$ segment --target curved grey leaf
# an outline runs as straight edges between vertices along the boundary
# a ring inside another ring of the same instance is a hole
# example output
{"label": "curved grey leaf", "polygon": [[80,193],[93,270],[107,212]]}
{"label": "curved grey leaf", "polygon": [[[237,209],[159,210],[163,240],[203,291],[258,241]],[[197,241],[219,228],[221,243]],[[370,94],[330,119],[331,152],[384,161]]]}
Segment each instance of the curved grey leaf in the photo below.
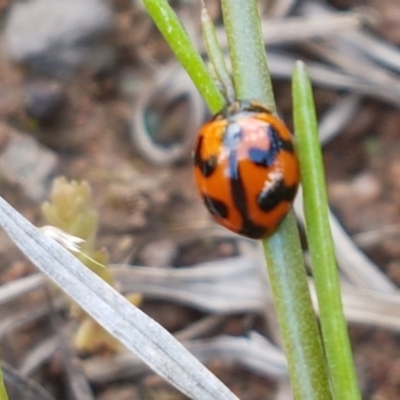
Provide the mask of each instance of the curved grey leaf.
{"label": "curved grey leaf", "polygon": [[196,400],[209,400],[214,399],[225,400],[238,399],[235,395],[224,385],[161,326],[133,305],[96,275],[82,264],[71,254],[54,241],[47,237],[12,208],[4,199],[0,198],[0,224],[12,239],[28,258],[110,333],[141,358],[155,371],[183,393]]}

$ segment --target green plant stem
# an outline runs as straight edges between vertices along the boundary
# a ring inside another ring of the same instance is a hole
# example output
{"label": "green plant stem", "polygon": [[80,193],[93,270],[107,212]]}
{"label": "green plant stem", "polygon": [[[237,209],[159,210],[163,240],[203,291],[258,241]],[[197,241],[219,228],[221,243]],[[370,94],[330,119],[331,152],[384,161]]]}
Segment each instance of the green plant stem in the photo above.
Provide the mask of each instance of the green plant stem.
{"label": "green plant stem", "polygon": [[202,5],[201,20],[204,42],[206,47],[206,51],[216,75],[223,86],[228,102],[232,103],[235,99],[235,94],[232,80],[225,62],[225,57],[219,45],[214,25],[203,1]]}
{"label": "green plant stem", "polygon": [[334,247],[329,222],[327,197],[323,163],[319,139],[316,115],[314,105],[311,83],[303,62],[297,62],[293,78],[294,118],[299,156],[303,191],[307,238],[310,251],[313,273],[319,306],[320,318],[323,340],[335,400],[355,400],[361,398],[358,386],[347,329],[346,322],[344,317],[340,291],[340,282],[337,269]]}
{"label": "green plant stem", "polygon": [[186,32],[175,13],[166,0],[143,0],[143,3],[154,22],[184,68],[191,78],[205,101],[211,112],[214,114],[222,110],[225,105],[225,100],[218,88],[201,57]]}
{"label": "green plant stem", "polygon": [[[268,270],[289,369],[290,378],[296,400],[327,400],[331,398],[324,356],[316,319],[312,305],[307,283],[307,278],[297,229],[293,212],[290,212],[274,235],[263,241],[264,251],[268,266]],[[264,47],[261,34],[257,0],[222,0],[222,8],[231,59],[233,76],[237,98],[242,99],[258,100],[264,104],[274,113],[275,106]]]}
{"label": "green plant stem", "polygon": [[[299,237],[296,226],[296,222],[293,212],[283,222],[279,232],[263,242],[269,277],[285,353],[288,363],[290,380],[295,398],[299,400],[327,400],[331,399],[326,367],[316,318],[312,306],[302,256]],[[287,247],[289,242],[291,247]]]}
{"label": "green plant stem", "polygon": [[262,38],[260,19],[258,11],[258,5],[256,0],[222,0],[222,7],[224,23],[227,36],[229,52],[231,61],[236,98],[242,100],[257,100],[261,102],[272,112],[276,112],[276,108],[273,93],[271,80],[269,72],[264,44]]}
{"label": "green plant stem", "polygon": [[5,387],[2,370],[0,365],[0,400],[8,400],[8,395]]}

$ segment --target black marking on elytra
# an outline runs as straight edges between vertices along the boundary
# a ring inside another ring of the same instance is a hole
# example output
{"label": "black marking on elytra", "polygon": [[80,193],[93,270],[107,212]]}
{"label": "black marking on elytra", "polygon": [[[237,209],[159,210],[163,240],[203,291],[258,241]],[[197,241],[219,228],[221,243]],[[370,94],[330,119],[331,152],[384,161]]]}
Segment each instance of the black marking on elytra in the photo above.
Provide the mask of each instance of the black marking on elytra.
{"label": "black marking on elytra", "polygon": [[200,136],[200,137],[197,144],[194,156],[194,165],[198,167],[200,170],[203,176],[207,178],[208,177],[212,175],[212,174],[215,170],[217,165],[217,161],[215,157],[211,157],[207,159],[203,159],[201,156],[201,151],[203,144],[203,137]]}
{"label": "black marking on elytra", "polygon": [[231,191],[233,200],[237,209],[242,217],[242,220],[247,219],[248,211],[247,201],[243,183],[242,179],[239,173],[238,168],[236,168],[237,172],[237,177],[235,178],[232,177],[230,180]]}
{"label": "black marking on elytra", "polygon": [[228,218],[228,209],[224,202],[221,201],[213,198],[207,195],[203,195],[203,199],[205,204],[207,208],[211,214],[217,217],[224,218],[224,219]]}
{"label": "black marking on elytra", "polygon": [[285,183],[281,180],[276,183],[274,187],[267,191],[261,192],[257,200],[258,204],[262,210],[266,212],[270,211],[276,207],[281,201],[286,201],[291,202],[294,198],[296,194],[297,189],[297,185],[289,186],[285,185]]}
{"label": "black marking on elytra", "polygon": [[272,166],[275,161],[277,156],[282,149],[287,149],[291,143],[287,141],[282,140],[276,130],[271,126],[269,125],[265,127],[265,133],[268,137],[268,141],[270,145],[269,149],[265,150],[255,147],[249,148],[249,157],[256,165],[264,167],[268,167]]}
{"label": "black marking on elytra", "polygon": [[287,152],[294,153],[294,146],[292,141],[290,140],[284,140],[280,139],[281,145],[280,143],[280,147],[282,150],[286,150]]}
{"label": "black marking on elytra", "polygon": [[280,150],[280,140],[277,132],[270,126],[265,129],[270,145],[269,149],[265,150],[257,148],[258,147],[253,147],[249,149],[249,156],[250,160],[254,162],[257,166],[270,167],[274,163],[277,156]]}
{"label": "black marking on elytra", "polygon": [[237,179],[230,179],[231,187],[232,197],[236,207],[239,212],[242,219],[242,227],[238,233],[242,234],[246,236],[254,239],[258,239],[262,237],[266,234],[267,230],[266,228],[253,222],[249,217],[248,212],[248,207],[246,195],[244,188],[242,179],[239,172],[238,168],[236,168],[237,172]]}
{"label": "black marking on elytra", "polygon": [[268,230],[267,228],[260,225],[255,224],[249,220],[248,220],[244,222],[242,227],[239,233],[250,238],[255,239],[259,239],[263,237],[267,234]]}
{"label": "black marking on elytra", "polygon": [[242,225],[238,233],[254,239],[258,239],[262,237],[266,234],[267,230],[266,228],[253,222],[249,217],[246,194],[243,182],[239,169],[239,164],[237,157],[236,147],[240,142],[243,134],[239,126],[233,123],[229,125],[232,129],[228,128],[225,136],[224,143],[228,150],[228,168],[230,180],[230,185],[232,197],[234,204],[240,215],[242,220]]}

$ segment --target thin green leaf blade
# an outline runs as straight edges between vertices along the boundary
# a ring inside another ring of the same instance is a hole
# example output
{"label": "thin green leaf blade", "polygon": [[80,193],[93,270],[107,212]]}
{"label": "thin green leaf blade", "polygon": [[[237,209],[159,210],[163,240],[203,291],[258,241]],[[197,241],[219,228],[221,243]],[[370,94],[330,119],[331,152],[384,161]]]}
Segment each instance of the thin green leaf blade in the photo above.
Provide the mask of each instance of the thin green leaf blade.
{"label": "thin green leaf blade", "polygon": [[311,83],[304,64],[298,60],[293,77],[293,109],[302,184],[303,188],[304,208],[306,223],[306,230],[319,306],[322,335],[335,400],[358,400],[360,396],[343,309],[340,292],[340,283],[337,270],[334,246],[329,224],[328,205],[323,162],[318,132],[318,127]]}

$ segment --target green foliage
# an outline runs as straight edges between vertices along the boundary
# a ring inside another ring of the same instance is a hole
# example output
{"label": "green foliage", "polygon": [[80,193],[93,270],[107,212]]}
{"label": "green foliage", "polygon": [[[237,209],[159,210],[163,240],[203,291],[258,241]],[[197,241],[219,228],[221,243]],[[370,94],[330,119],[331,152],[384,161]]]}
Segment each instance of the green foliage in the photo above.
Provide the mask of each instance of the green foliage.
{"label": "green foliage", "polygon": [[[336,400],[360,398],[357,386],[340,298],[339,285],[327,214],[327,202],[321,157],[321,151],[317,136],[317,122],[309,84],[304,78],[304,74],[298,65],[294,79],[294,116],[297,130],[315,137],[312,143],[299,137],[299,149],[301,164],[301,173],[305,190],[307,225],[307,230],[312,258],[318,296],[320,302],[323,342],[317,325],[308,290],[307,277],[294,215],[291,211],[274,235],[263,242],[268,269],[289,368],[290,377],[296,399],[301,400],[319,399],[324,400],[331,398],[331,382]],[[262,103],[272,112],[276,110],[260,26],[257,0],[221,0],[225,27],[227,35],[236,100],[256,100]],[[165,0],[143,0],[150,14],[188,73],[194,77],[203,71],[203,66],[197,63],[198,55],[194,56],[196,66],[192,65],[190,59],[193,55],[193,47],[186,34],[176,30],[170,35],[177,25],[176,16],[171,17],[172,10]],[[229,101],[232,101],[229,86],[229,80],[222,54],[219,50],[211,22],[207,20],[207,14],[203,11],[206,43],[213,69]],[[203,95],[214,89],[214,83],[210,83],[209,91],[193,79],[211,110],[218,111],[218,107],[211,106],[212,98]],[[183,62],[178,52],[192,54]],[[308,158],[310,154],[320,162],[314,165]],[[324,215],[322,219],[317,218],[321,209]],[[312,174],[320,178],[315,182]],[[322,272],[326,267],[330,273]],[[168,24],[169,19],[175,22]],[[183,44],[178,51],[174,50]],[[341,348],[335,351],[334,346]],[[323,353],[327,353],[328,361]],[[308,91],[302,91],[306,86]],[[169,17],[163,18],[168,13]]]}
{"label": "green foliage", "polygon": [[334,246],[329,223],[327,192],[324,175],[324,169],[318,133],[318,127],[311,83],[303,62],[297,62],[293,78],[293,111],[300,163],[301,178],[304,194],[304,209],[306,224],[306,230],[312,265],[314,280],[317,293],[323,342],[331,381],[334,398],[342,400],[356,400],[361,398],[358,386],[343,310],[340,291],[340,282],[337,269]]}
{"label": "green foliage", "polygon": [[[268,272],[289,369],[290,379],[295,398],[301,400],[330,400],[330,391],[327,372],[320,336],[308,288],[306,271],[296,224],[293,212],[290,212],[275,234],[263,241],[263,246],[266,259]],[[257,1],[222,0],[223,14],[233,71],[236,95],[240,99],[250,99],[259,101],[268,107],[273,114],[276,109],[272,89],[271,79],[268,70],[267,59],[261,33]]]}
{"label": "green foliage", "polygon": [[151,17],[175,54],[177,58],[189,75],[198,89],[206,103],[212,113],[216,113],[222,110],[225,105],[225,100],[220,91],[212,76],[206,67],[204,62],[186,32],[172,8],[170,6],[167,0],[143,0],[143,3]]}

